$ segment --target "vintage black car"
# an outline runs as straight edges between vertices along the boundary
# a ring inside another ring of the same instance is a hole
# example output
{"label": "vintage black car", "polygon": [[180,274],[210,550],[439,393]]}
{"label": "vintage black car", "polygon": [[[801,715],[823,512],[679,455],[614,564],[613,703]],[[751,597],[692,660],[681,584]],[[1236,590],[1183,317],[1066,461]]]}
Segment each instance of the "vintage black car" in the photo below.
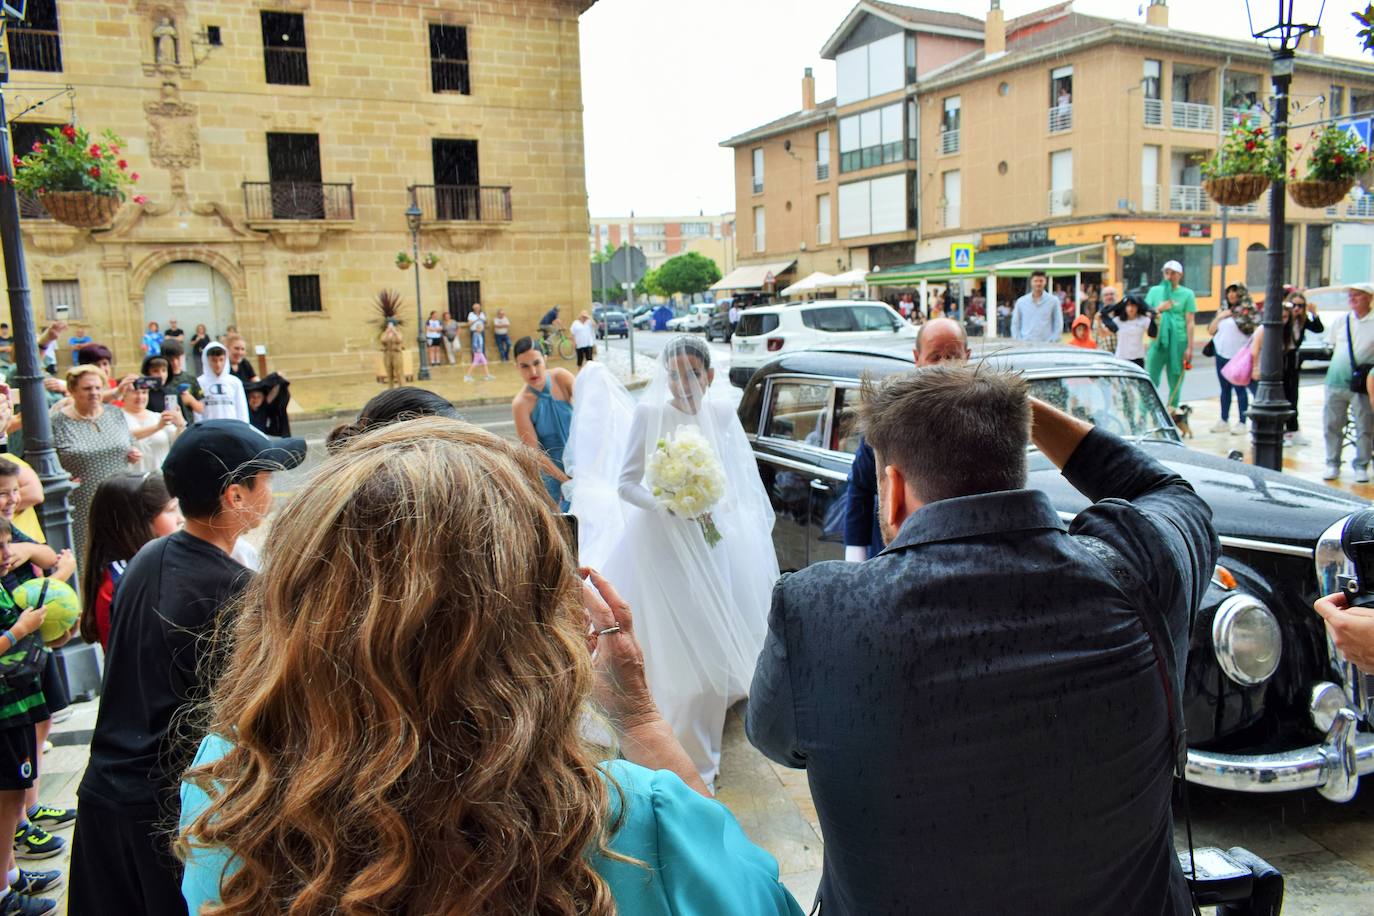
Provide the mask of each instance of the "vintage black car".
{"label": "vintage black car", "polygon": [[[1036,396],[1139,445],[1188,481],[1211,506],[1224,553],[1193,626],[1185,690],[1190,782],[1243,791],[1268,792],[1314,788],[1336,802],[1353,798],[1361,774],[1374,772],[1374,708],[1367,691],[1370,684],[1336,654],[1312,605],[1318,594],[1336,590],[1336,577],[1348,570],[1339,544],[1344,521],[1368,503],[1345,492],[1186,448],[1144,370],[1110,355],[1060,346],[996,343],[974,353],[991,365],[1023,372]],[[791,352],[760,368],[747,385],[738,411],[777,515],[773,540],[784,572],[823,560],[843,560],[843,520],[847,473],[859,438],[855,418],[862,377],[879,377],[913,368],[910,340]],[[1066,522],[1089,504],[1049,461],[1032,448],[1029,486],[1047,492]]]}

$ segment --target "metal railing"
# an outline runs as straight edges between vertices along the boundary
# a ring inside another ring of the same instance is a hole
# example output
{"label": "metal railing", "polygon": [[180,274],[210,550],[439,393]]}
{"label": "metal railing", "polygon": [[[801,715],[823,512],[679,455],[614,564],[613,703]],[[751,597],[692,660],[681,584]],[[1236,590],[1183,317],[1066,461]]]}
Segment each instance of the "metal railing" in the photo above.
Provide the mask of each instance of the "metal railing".
{"label": "metal railing", "polygon": [[961,209],[959,204],[947,204],[942,209],[942,217],[944,228],[957,228],[960,226],[961,214]]}
{"label": "metal railing", "polygon": [[1211,210],[1212,203],[1202,186],[1174,185],[1170,187],[1169,202],[1169,210],[1180,212],[1202,212]]}
{"label": "metal railing", "polygon": [[293,85],[309,85],[309,76],[307,50],[303,48],[264,46],[264,54],[266,81],[270,84]]}
{"label": "metal railing", "polygon": [[1367,218],[1374,217],[1374,195],[1366,194],[1356,198],[1346,206],[1346,215],[1349,217],[1360,217]]}
{"label": "metal railing", "polygon": [[763,192],[764,186],[763,179],[760,177],[754,177],[752,181],[752,190],[754,194],[759,194]]}
{"label": "metal railing", "polygon": [[445,92],[455,92],[466,95],[470,93],[469,68],[469,62],[465,61],[439,58],[431,58],[432,91],[436,93]]}
{"label": "metal railing", "polygon": [[509,222],[513,220],[510,186],[414,185],[408,188],[412,201],[420,208],[423,222],[446,221],[471,222]]}
{"label": "metal railing", "polygon": [[830,166],[829,162],[818,162],[816,165],[816,180],[828,180],[830,173]]}
{"label": "metal railing", "polygon": [[1223,110],[1223,128],[1229,130],[1239,125],[1243,122],[1247,122],[1254,126],[1259,126],[1262,122],[1262,113],[1254,108],[1237,108],[1227,107]]}
{"label": "metal railing", "polygon": [[1066,131],[1072,128],[1072,104],[1061,105],[1057,104],[1049,109],[1049,133]]}
{"label": "metal railing", "polygon": [[1172,106],[1172,127],[1178,129],[1216,131],[1215,107],[1211,105],[1177,101],[1173,101]]}
{"label": "metal railing", "polygon": [[243,182],[243,189],[248,221],[279,220],[354,220],[352,183],[289,182]]}
{"label": "metal railing", "polygon": [[51,215],[39,199],[31,194],[18,193],[19,211],[21,219],[40,220],[52,219]]}
{"label": "metal railing", "polygon": [[1072,213],[1074,199],[1073,190],[1069,187],[1059,189],[1052,189],[1049,193],[1049,215],[1054,216],[1067,215]]}
{"label": "metal railing", "polygon": [[817,238],[818,244],[828,244],[831,239],[830,224],[826,222],[821,222],[817,224]]}
{"label": "metal railing", "polygon": [[1158,212],[1161,208],[1161,187],[1156,184],[1152,185],[1142,185],[1140,210],[1143,212]]}
{"label": "metal railing", "polygon": [[941,137],[941,154],[951,154],[960,152],[960,129],[950,129],[942,132]]}
{"label": "metal railing", "polygon": [[1163,122],[1162,109],[1162,100],[1158,99],[1146,98],[1144,101],[1144,124],[1154,126],[1161,126]]}
{"label": "metal railing", "polygon": [[7,29],[10,64],[13,69],[52,72],[60,72],[62,68],[62,59],[60,33],[55,31],[25,28],[16,23]]}

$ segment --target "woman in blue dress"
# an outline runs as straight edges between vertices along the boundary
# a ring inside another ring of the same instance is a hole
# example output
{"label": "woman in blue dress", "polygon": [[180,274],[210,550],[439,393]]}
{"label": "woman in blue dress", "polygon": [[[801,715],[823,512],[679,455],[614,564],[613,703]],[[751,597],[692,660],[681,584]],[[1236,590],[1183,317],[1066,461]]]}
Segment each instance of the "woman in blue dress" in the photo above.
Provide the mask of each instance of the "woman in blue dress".
{"label": "woman in blue dress", "polygon": [[[209,732],[182,784],[179,851],[186,862],[182,890],[191,914],[209,904],[227,915],[262,911],[710,916],[800,916],[801,910],[779,881],[776,860],[749,841],[730,811],[711,797],[649,695],[630,610],[606,579],[576,567],[573,552],[536,477],[538,461],[528,450],[461,421],[426,417],[361,433],[330,458],[280,515],[265,544],[263,570],[249,588],[223,647],[227,666],[199,720]],[[624,758],[602,764],[581,735],[589,702],[595,698]]]}
{"label": "woman in blue dress", "polygon": [[562,484],[571,479],[565,469],[563,458],[570,431],[573,411],[574,375],[564,368],[548,368],[543,354],[530,337],[522,337],[514,346],[515,361],[526,385],[511,403],[517,435],[522,442],[541,451],[545,457],[540,475],[550,496],[565,512],[568,505],[561,492]]}

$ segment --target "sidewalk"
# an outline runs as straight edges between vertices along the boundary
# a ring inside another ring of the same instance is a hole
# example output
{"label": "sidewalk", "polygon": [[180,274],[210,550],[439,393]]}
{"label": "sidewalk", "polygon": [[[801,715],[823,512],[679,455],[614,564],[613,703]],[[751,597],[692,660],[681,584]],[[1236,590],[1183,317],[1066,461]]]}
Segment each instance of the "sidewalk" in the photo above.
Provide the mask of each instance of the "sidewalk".
{"label": "sidewalk", "polygon": [[[292,420],[326,419],[345,414],[352,416],[372,397],[387,389],[385,385],[368,372],[343,375],[305,376],[291,380],[288,414]],[[513,360],[505,363],[494,361],[487,366],[494,380],[486,380],[480,366],[470,381],[464,381],[464,373],[474,369],[470,364],[449,365],[445,363],[431,367],[432,378],[427,381],[411,380],[408,384],[438,393],[458,406],[477,406],[509,403],[525,384]],[[608,365],[628,388],[647,381],[649,360],[639,360],[637,380],[630,377],[627,354],[623,351],[599,346],[595,358]],[[575,360],[562,360],[555,356],[549,359],[549,367],[559,367],[577,373]]]}

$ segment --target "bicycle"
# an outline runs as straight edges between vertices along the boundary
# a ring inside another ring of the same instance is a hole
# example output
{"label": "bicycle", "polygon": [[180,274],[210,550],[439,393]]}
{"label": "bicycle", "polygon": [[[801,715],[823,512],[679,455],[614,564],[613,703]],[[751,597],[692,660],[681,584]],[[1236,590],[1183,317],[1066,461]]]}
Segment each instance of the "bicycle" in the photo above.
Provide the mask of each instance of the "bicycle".
{"label": "bicycle", "polygon": [[546,359],[551,358],[556,347],[558,357],[563,360],[570,360],[574,357],[576,349],[572,340],[562,327],[553,327],[554,336],[550,339],[551,329],[546,326],[540,328],[541,338],[538,344]]}

